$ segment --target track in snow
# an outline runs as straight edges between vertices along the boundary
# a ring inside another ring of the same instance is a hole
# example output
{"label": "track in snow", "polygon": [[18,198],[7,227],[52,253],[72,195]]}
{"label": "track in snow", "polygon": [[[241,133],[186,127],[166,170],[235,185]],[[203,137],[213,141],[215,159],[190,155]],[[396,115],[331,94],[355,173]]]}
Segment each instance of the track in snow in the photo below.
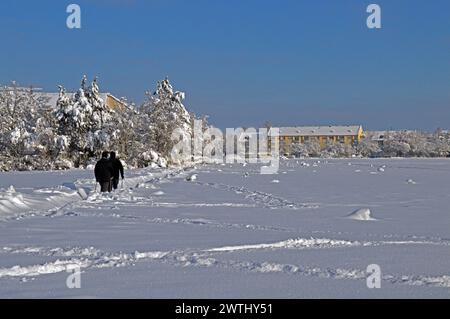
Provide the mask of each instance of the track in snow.
{"label": "track in snow", "polygon": [[[79,268],[83,270],[105,268],[132,266],[138,262],[161,262],[180,267],[216,267],[247,272],[270,273],[279,273],[287,275],[296,275],[343,280],[365,280],[367,275],[364,269],[335,268],[329,267],[325,268],[269,262],[260,262],[236,260],[217,260],[213,255],[233,251],[263,249],[322,249],[347,248],[365,246],[396,245],[434,245],[434,243],[420,241],[400,242],[364,242],[337,240],[322,238],[298,238],[269,244],[259,244],[212,248],[199,251],[192,250],[178,251],[157,251],[126,253],[122,252],[112,253],[107,253],[93,247],[54,248],[34,247],[3,247],[0,253],[21,254],[28,254],[44,256],[58,257],[57,260],[41,264],[24,266],[20,265],[0,269],[0,279],[33,277],[64,272],[69,269]],[[394,284],[450,288],[450,275],[438,275],[384,274],[381,280]]]}

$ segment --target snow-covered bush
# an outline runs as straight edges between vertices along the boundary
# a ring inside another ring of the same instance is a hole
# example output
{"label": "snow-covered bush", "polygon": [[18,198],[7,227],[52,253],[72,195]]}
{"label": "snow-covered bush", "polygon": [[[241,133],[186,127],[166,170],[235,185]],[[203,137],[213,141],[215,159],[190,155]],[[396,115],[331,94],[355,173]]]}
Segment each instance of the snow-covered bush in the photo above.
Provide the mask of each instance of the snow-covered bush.
{"label": "snow-covered bush", "polygon": [[360,142],[357,147],[358,153],[364,156],[377,157],[381,156],[386,157],[444,157],[450,155],[450,136],[442,134],[438,131],[434,133],[430,133],[415,131],[391,131],[385,133],[382,140],[373,140],[371,132],[366,133],[367,137]]}
{"label": "snow-covered bush", "polygon": [[323,158],[324,157],[352,157],[356,153],[355,149],[356,148],[351,145],[337,142],[329,141],[326,146],[324,150],[321,153]]}
{"label": "snow-covered bush", "polygon": [[381,153],[381,149],[377,141],[374,141],[370,138],[363,138],[356,146],[356,152],[362,156],[365,157],[372,157],[379,156]]}
{"label": "snow-covered bush", "polygon": [[297,143],[293,144],[291,149],[292,153],[293,156],[301,158],[308,157],[310,156],[310,153],[308,148],[306,144],[302,143]]}
{"label": "snow-covered bush", "polygon": [[[302,143],[294,143],[291,147],[291,153],[296,157],[321,157],[323,154],[320,144],[317,138],[311,138]],[[282,148],[284,144],[280,143],[280,147]]]}

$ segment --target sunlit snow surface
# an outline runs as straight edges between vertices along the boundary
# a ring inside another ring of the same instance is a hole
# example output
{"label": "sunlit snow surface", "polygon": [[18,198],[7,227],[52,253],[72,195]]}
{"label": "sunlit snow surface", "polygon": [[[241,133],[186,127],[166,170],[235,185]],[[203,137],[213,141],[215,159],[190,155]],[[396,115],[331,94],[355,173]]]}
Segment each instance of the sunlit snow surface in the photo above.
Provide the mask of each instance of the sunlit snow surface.
{"label": "sunlit snow surface", "polygon": [[[316,160],[282,160],[278,175],[259,175],[259,166],[235,164],[204,166],[182,170],[139,170],[127,173],[127,180],[118,192],[104,196],[95,193],[91,172],[82,170],[58,172],[24,172],[0,174],[0,298],[92,297],[169,298],[383,298],[450,298],[450,159],[378,159]],[[369,289],[366,284],[367,265],[378,264],[382,272],[381,289]],[[67,268],[81,268],[81,289],[70,289],[66,287]]]}

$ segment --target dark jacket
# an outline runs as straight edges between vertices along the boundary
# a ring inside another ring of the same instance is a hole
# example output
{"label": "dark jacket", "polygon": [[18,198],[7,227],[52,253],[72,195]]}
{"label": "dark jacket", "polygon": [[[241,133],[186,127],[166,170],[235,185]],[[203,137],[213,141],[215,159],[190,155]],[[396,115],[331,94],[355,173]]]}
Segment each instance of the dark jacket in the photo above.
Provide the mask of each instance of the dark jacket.
{"label": "dark jacket", "polygon": [[111,157],[110,160],[111,163],[113,168],[113,175],[114,179],[119,179],[119,176],[121,176],[123,180],[124,176],[124,169],[122,164],[120,160],[114,157]]}
{"label": "dark jacket", "polygon": [[113,167],[111,162],[106,158],[101,158],[96,164],[94,172],[95,174],[96,181],[100,183],[109,182],[110,182],[113,176]]}

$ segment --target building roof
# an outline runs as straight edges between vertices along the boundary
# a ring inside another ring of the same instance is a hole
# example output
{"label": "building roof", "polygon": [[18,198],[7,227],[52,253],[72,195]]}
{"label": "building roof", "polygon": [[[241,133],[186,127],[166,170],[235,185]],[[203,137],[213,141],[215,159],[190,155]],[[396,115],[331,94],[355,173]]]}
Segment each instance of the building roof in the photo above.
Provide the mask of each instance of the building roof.
{"label": "building roof", "polygon": [[359,130],[362,128],[360,125],[354,125],[352,126],[310,126],[288,127],[279,127],[279,135],[282,136],[354,136],[358,135]]}
{"label": "building roof", "polygon": [[[57,104],[56,104],[59,97],[59,93],[38,92],[37,92],[36,94],[40,96],[48,98],[48,105],[52,107],[56,107]],[[99,93],[99,95],[104,102],[106,103],[107,97],[108,96],[112,97],[114,99],[120,101],[120,100],[113,96],[109,93]],[[71,92],[66,92],[67,96],[71,96],[75,93]]]}

